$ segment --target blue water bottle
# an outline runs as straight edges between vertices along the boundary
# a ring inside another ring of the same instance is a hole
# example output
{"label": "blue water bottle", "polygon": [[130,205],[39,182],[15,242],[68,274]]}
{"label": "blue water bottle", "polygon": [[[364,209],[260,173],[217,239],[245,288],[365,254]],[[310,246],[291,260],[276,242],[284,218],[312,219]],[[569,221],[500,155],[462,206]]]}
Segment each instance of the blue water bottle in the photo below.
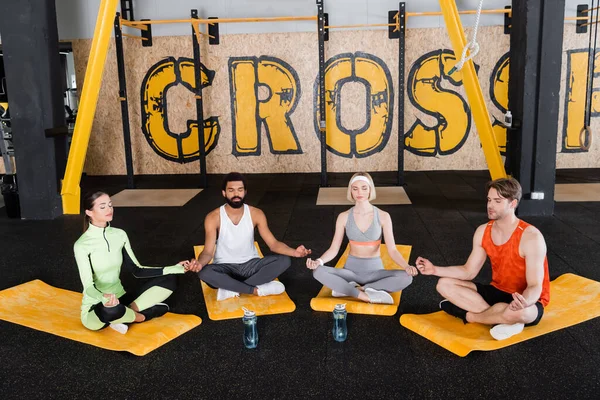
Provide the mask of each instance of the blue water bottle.
{"label": "blue water bottle", "polygon": [[255,312],[247,309],[243,307],[244,314],[243,318],[244,328],[244,332],[243,341],[246,348],[252,349],[257,347],[258,341],[258,334],[256,325],[257,319]]}
{"label": "blue water bottle", "polygon": [[335,341],[341,342],[345,341],[347,337],[347,326],[346,321],[347,313],[346,309],[345,304],[337,304],[333,311],[333,320],[334,318],[333,335]]}

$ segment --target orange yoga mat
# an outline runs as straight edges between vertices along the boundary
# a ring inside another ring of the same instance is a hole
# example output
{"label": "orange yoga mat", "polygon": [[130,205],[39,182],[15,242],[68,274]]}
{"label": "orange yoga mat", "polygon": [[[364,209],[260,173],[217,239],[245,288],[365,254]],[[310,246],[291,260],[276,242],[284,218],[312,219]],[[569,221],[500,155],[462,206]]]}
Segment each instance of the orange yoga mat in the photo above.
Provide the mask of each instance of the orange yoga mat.
{"label": "orange yoga mat", "polygon": [[[278,295],[267,296],[261,297],[252,295],[242,294],[238,297],[234,297],[223,301],[217,301],[217,290],[210,287],[205,283],[201,282],[205,303],[210,320],[224,320],[229,319],[242,318],[244,313],[242,307],[246,308],[255,312],[257,316],[290,313],[297,309],[294,303],[285,291]],[[195,254],[197,258],[205,246],[194,246]],[[260,257],[264,257],[257,243],[254,242]]]}
{"label": "orange yoga mat", "polygon": [[463,357],[475,350],[484,351],[496,350],[583,322],[600,316],[600,283],[595,281],[572,274],[565,274],[550,283],[550,301],[539,324],[531,327],[526,327],[523,332],[505,340],[499,341],[492,338],[489,332],[490,326],[473,323],[465,324],[459,319],[451,316],[442,311],[423,315],[405,314],[400,317],[400,324],[457,355]]}
{"label": "orange yoga mat", "polygon": [[[347,312],[351,313],[392,316],[396,313],[400,302],[401,292],[390,293],[394,300],[394,304],[372,304],[363,302],[352,297],[342,297],[338,298],[332,297],[331,289],[324,286],[316,297],[311,300],[311,308],[316,311],[332,312],[336,304],[345,303]],[[387,246],[383,243],[380,247],[381,258],[386,269],[402,269],[392,261],[387,251]],[[409,259],[411,251],[411,246],[403,245],[396,245],[396,247],[405,260]],[[349,252],[349,244],[345,251],[336,264],[336,268],[341,268],[345,265]]]}
{"label": "orange yoga mat", "polygon": [[39,280],[34,280],[0,292],[0,319],[27,327],[109,350],[129,352],[138,356],[143,356],[201,324],[201,319],[193,315],[183,315],[168,313],[163,316],[144,323],[130,324],[127,334],[121,334],[108,327],[99,331],[90,331],[83,326],[80,319],[80,308],[83,294],[53,287]]}

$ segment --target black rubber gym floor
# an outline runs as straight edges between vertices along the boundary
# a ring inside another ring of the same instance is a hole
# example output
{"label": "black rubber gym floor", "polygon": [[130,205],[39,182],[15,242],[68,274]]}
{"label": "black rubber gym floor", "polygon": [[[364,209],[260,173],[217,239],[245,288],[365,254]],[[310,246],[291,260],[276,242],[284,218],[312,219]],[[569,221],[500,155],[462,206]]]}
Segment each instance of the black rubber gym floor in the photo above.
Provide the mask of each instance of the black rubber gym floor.
{"label": "black rubber gym floor", "polygon": [[[294,259],[291,267],[280,278],[298,309],[292,314],[259,317],[259,346],[253,351],[243,347],[241,320],[212,321],[208,318],[198,278],[190,273],[180,277],[178,290],[170,300],[173,312],[200,315],[203,324],[143,357],[108,351],[0,320],[0,391],[2,399],[94,398],[111,399],[293,399],[298,398],[359,399],[413,398],[417,399],[476,398],[575,399],[598,398],[600,386],[600,318],[493,352],[474,352],[462,359],[399,325],[399,316],[404,313],[427,313],[436,311],[440,297],[435,290],[436,278],[419,276],[403,293],[398,313],[392,317],[348,315],[349,333],[347,342],[337,343],[331,338],[332,315],[311,310],[309,303],[321,287],[304,265],[304,259]],[[441,265],[462,264],[468,256],[475,227],[486,221],[484,186],[488,176],[485,171],[469,172],[408,172],[406,190],[414,205],[408,206],[380,206],[392,215],[396,243],[413,245],[410,263],[420,254]],[[77,291],[82,290],[71,247],[82,231],[81,216],[65,216],[53,221],[11,221],[0,208],[0,290],[38,278],[56,287]],[[315,206],[319,185],[319,174],[249,175],[248,203],[264,209],[275,237],[291,246],[305,245],[318,255],[328,248],[333,234],[335,217],[347,206]],[[181,208],[117,208],[113,225],[125,229],[142,264],[165,265],[193,257],[192,245],[203,243],[203,219],[206,213],[222,204],[220,185],[222,176],[209,176],[209,187]],[[553,218],[524,218],[541,230],[547,240],[551,280],[568,271],[600,282],[600,203],[557,203]],[[138,177],[138,188],[171,188],[194,187],[197,177],[190,176]],[[124,177],[83,177],[82,190],[102,189],[114,195],[125,187]],[[558,170],[557,183],[600,181],[600,170]],[[395,173],[374,173],[377,186],[394,185]],[[331,186],[346,186],[350,173],[329,176]],[[476,280],[486,282],[492,277],[487,264]],[[262,250],[269,252],[257,234]]]}

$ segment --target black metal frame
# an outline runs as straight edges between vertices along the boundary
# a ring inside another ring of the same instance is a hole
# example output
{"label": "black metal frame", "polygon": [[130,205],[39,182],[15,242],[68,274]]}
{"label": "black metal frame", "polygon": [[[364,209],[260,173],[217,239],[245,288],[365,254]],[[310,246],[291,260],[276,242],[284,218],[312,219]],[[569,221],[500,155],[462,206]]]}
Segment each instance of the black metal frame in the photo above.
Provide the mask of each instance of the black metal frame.
{"label": "black metal frame", "polygon": [[[584,127],[590,127],[591,123],[592,103],[593,87],[594,89],[593,83],[595,75],[594,71],[595,67],[595,63],[597,39],[598,27],[595,23],[589,26],[588,64],[586,82],[586,99],[584,115]],[[596,20],[598,20],[600,10],[596,9],[600,6],[600,1],[594,2],[595,0],[591,1],[589,16],[589,21],[594,21],[594,7],[596,10]],[[592,48],[592,26],[594,26],[594,42]]]}
{"label": "black metal frame", "polygon": [[[510,35],[512,24],[512,18],[511,14],[508,13],[504,13],[504,34]],[[512,6],[505,6],[504,9],[508,10],[512,10]]]}
{"label": "black metal frame", "polygon": [[316,0],[318,16],[318,27],[319,67],[319,125],[321,144],[321,187],[328,187],[327,177],[327,173],[326,124],[325,97],[324,69],[325,67],[324,43],[325,37],[325,21],[323,9],[323,0]]}
{"label": "black metal frame", "polygon": [[404,172],[404,113],[405,91],[405,59],[406,13],[405,2],[400,2],[398,12],[399,36],[398,35],[399,45],[399,56],[398,79],[398,148],[397,153],[398,166],[397,185],[401,186],[405,185]]}
{"label": "black metal frame", "polygon": [[133,6],[133,0],[121,0],[121,12],[124,20],[134,21]]}
{"label": "black metal frame", "polygon": [[[141,30],[141,37],[145,40],[142,40],[142,46],[145,47],[152,47],[153,43],[152,29],[152,25],[153,24],[149,23],[145,25],[146,29],[145,30]],[[149,21],[149,19],[143,19],[140,21]]]}
{"label": "black metal frame", "polygon": [[[587,20],[577,20],[576,23],[576,33],[587,33],[587,27],[592,25],[584,25],[587,23],[592,21],[589,19]],[[589,15],[588,11],[591,6],[587,4],[579,4],[577,7],[577,12],[576,16],[579,17],[588,17]]]}
{"label": "black metal frame", "polygon": [[130,132],[130,126],[128,106],[127,95],[126,75],[124,62],[123,41],[122,32],[120,22],[120,13],[117,13],[114,21],[115,37],[115,45],[118,71],[119,89],[119,99],[121,103],[122,124],[127,175],[127,188],[131,189],[135,188],[132,154]]}
{"label": "black metal frame", "polygon": [[5,168],[5,175],[10,175],[14,174],[11,158],[8,150],[8,146],[6,146],[4,129],[3,128],[3,121],[0,120],[0,157],[2,157]]}
{"label": "black metal frame", "polygon": [[[218,45],[220,44],[220,40],[219,23],[211,23],[213,24],[208,24],[209,44],[210,45]],[[218,17],[208,17],[208,19],[218,19]]]}
{"label": "black metal frame", "polygon": [[[200,188],[207,188],[206,157],[206,153],[204,135],[204,123],[202,91],[201,76],[201,54],[199,40],[192,25],[192,36],[195,80],[196,116],[198,127],[199,159],[200,169]],[[198,19],[198,9],[191,9],[191,19]]]}

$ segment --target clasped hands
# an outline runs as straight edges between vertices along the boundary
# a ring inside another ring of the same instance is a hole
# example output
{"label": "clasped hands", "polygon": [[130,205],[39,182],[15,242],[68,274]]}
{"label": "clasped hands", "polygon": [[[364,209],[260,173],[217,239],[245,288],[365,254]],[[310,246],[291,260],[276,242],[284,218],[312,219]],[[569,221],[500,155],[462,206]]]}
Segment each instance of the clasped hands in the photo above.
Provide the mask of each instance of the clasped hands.
{"label": "clasped hands", "polygon": [[[190,271],[195,273],[199,272],[203,267],[201,263],[196,259],[192,259],[190,260],[185,260],[178,263],[183,266],[186,272]],[[306,257],[312,253],[311,249],[306,249],[304,245],[299,245],[294,251],[292,255],[293,257],[298,258]]]}

